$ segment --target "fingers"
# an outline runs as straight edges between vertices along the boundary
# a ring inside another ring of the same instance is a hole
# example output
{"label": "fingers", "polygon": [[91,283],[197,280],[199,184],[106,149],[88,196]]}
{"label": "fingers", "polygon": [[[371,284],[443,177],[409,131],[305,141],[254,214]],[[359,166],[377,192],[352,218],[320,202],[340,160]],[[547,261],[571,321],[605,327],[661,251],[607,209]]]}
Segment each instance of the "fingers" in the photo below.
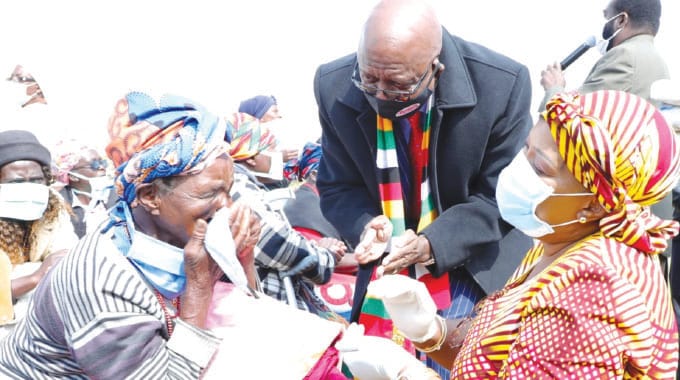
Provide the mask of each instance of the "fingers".
{"label": "fingers", "polygon": [[195,222],[192,234],[184,248],[185,254],[195,255],[199,252],[204,249],[204,242],[205,234],[207,230],[207,223],[204,219],[199,219]]}

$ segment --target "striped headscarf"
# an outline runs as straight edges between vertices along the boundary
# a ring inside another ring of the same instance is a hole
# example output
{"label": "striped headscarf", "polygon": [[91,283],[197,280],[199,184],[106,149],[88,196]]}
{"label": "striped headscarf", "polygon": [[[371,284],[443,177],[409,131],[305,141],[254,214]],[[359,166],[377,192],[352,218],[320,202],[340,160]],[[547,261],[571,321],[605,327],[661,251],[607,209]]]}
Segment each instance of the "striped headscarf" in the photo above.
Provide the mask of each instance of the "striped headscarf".
{"label": "striped headscarf", "polygon": [[272,149],[276,147],[277,142],[275,137],[267,127],[266,127],[255,117],[245,113],[234,113],[226,118],[226,139],[231,145],[230,154],[234,161],[244,160],[253,157],[263,151]]}
{"label": "striped headscarf", "polygon": [[305,180],[313,170],[318,168],[322,154],[321,144],[312,142],[308,142],[303,148],[299,158],[289,161],[284,167],[284,177],[288,180]]}
{"label": "striped headscarf", "polygon": [[598,91],[586,94],[568,93],[558,94],[549,101],[542,115],[549,125],[551,133],[568,168],[578,181],[597,196],[599,202],[609,214],[600,221],[600,228],[604,235],[614,238],[645,253],[656,254],[664,251],[667,245],[666,240],[678,234],[678,222],[660,219],[651,213],[648,206],[659,201],[672,189],[679,177],[680,159],[677,142],[673,132],[659,111],[644,100],[634,95],[619,91]]}
{"label": "striped headscarf", "polygon": [[159,104],[149,95],[138,92],[131,92],[117,102],[114,113],[109,120],[108,129],[110,140],[105,152],[117,168],[115,184],[117,192],[129,206],[135,201],[137,188],[140,184],[149,183],[158,178],[192,174],[202,170],[221,154],[228,152],[228,144],[224,141],[225,127],[223,122],[200,105],[188,99],[173,95],[163,95]]}

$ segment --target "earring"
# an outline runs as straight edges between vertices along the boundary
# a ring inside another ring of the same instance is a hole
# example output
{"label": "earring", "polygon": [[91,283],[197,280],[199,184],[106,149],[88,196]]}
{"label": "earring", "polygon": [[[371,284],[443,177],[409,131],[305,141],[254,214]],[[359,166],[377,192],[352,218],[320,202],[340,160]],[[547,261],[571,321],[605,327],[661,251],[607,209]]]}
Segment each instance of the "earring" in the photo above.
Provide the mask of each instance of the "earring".
{"label": "earring", "polygon": [[586,217],[582,216],[578,219],[578,222],[582,224],[586,223],[587,220]]}

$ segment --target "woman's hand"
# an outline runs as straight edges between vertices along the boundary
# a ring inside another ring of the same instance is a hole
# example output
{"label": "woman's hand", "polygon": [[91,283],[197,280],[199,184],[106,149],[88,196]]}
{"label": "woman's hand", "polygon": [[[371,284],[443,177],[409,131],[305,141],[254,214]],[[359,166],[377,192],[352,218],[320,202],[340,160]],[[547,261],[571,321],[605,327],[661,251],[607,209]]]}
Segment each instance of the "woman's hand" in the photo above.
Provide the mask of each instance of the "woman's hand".
{"label": "woman's hand", "polygon": [[213,288],[215,284],[223,274],[216,262],[211,258],[205,248],[204,241],[207,228],[207,222],[202,219],[198,219],[195,223],[192,235],[184,248],[186,283],[186,289],[181,298],[180,317],[186,322],[200,328],[204,328],[209,304],[212,298]]}
{"label": "woman's hand", "polygon": [[325,237],[317,241],[317,245],[328,250],[333,254],[336,264],[340,262],[344,256],[347,250],[346,244],[340,240],[333,238],[329,237]]}
{"label": "woman's hand", "polygon": [[255,253],[254,249],[259,239],[261,231],[261,224],[258,215],[250,209],[250,206],[237,202],[230,207],[231,214],[230,225],[235,244],[237,257],[246,275],[250,287],[254,289],[258,288],[259,279],[256,272],[254,259]]}

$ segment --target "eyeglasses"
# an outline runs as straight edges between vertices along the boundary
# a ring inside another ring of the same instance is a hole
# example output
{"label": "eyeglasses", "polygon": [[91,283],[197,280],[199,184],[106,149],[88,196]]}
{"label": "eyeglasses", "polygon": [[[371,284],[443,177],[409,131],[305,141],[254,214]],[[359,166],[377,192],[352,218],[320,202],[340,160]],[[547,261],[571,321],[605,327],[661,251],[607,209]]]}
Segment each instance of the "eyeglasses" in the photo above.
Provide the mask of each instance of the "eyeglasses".
{"label": "eyeglasses", "polygon": [[85,166],[75,167],[72,169],[81,169],[88,168],[94,171],[96,171],[102,169],[106,169],[108,166],[108,161],[104,159],[99,159],[101,160],[95,160],[91,161],[88,165]]}
{"label": "eyeglasses", "polygon": [[[355,65],[351,79],[353,83],[358,89],[367,94],[374,96],[380,91],[388,98],[400,102],[407,102],[415,92],[420,88],[428,73],[430,71],[429,68],[425,71],[416,83],[412,85],[409,90],[392,90],[382,89],[376,86],[368,85],[362,83],[359,71],[358,61]],[[433,71],[428,84],[429,85],[439,69],[440,65],[437,65]]]}

